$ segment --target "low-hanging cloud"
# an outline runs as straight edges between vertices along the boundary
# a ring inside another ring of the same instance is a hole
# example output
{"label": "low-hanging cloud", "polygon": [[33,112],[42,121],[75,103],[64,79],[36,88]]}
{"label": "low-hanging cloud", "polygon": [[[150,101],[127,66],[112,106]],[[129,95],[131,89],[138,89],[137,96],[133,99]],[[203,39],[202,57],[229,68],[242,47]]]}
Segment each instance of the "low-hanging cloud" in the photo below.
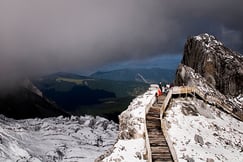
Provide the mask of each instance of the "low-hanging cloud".
{"label": "low-hanging cloud", "polygon": [[0,5],[0,83],[11,83],[8,81],[19,78],[33,76],[58,71],[74,69],[79,69],[88,70],[112,62],[120,61],[128,59],[141,59],[165,53],[182,53],[184,44],[187,36],[208,32],[217,36],[234,49],[242,51],[243,47],[243,23],[241,20],[243,16],[243,12],[242,8],[243,4],[242,0],[227,1],[217,0],[212,1],[208,0],[203,1],[187,0],[149,0],[74,0],[70,1],[66,0],[15,0],[1,0]]}

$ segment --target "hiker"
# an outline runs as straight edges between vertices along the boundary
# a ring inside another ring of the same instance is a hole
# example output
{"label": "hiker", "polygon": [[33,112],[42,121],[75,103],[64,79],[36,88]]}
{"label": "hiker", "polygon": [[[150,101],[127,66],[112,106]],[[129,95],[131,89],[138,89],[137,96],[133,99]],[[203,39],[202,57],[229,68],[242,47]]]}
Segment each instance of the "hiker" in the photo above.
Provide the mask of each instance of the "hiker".
{"label": "hiker", "polygon": [[158,103],[158,97],[162,95],[162,92],[159,87],[157,91],[155,94],[156,99],[156,103]]}
{"label": "hiker", "polygon": [[156,91],[155,96],[156,98],[155,103],[158,103],[158,93]]}
{"label": "hiker", "polygon": [[168,89],[170,89],[170,84],[168,82],[166,85],[167,90]]}
{"label": "hiker", "polygon": [[163,95],[164,93],[165,95],[165,88],[166,87],[162,86],[162,91],[161,89]]}
{"label": "hiker", "polygon": [[161,96],[162,94],[162,92],[160,88],[157,90],[158,96]]}
{"label": "hiker", "polygon": [[159,87],[162,92],[162,83],[160,81],[159,86]]}

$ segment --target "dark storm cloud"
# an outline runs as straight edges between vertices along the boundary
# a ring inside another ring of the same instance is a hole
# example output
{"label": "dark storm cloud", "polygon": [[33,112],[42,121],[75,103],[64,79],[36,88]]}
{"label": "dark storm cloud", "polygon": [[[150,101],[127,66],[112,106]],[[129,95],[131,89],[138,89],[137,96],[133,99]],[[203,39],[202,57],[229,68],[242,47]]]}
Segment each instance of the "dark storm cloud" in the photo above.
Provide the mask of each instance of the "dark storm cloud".
{"label": "dark storm cloud", "polygon": [[0,82],[9,83],[9,80],[51,72],[73,69],[86,69],[94,68],[107,63],[121,60],[132,59],[140,59],[164,53],[182,53],[184,42],[188,36],[204,32],[208,32],[215,35],[237,50],[243,50],[242,38],[243,24],[241,20],[243,16],[242,8],[243,4],[242,0],[225,1],[219,0],[206,0],[202,1],[188,0],[90,0],[20,0],[1,0],[0,5],[0,73],[1,77]]}

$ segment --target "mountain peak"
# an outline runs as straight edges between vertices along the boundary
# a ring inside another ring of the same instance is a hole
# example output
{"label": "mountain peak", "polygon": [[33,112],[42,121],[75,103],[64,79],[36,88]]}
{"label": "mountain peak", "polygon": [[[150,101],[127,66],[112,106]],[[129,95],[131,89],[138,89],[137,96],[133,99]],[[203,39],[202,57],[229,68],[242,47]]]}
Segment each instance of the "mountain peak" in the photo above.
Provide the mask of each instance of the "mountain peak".
{"label": "mountain peak", "polygon": [[203,33],[205,34],[201,34],[197,36],[193,36],[193,38],[199,41],[201,41],[206,42],[204,43],[208,45],[209,44],[213,46],[214,44],[214,46],[217,45],[223,45],[223,43],[217,40],[216,37],[207,33]]}
{"label": "mountain peak", "polygon": [[181,63],[185,65],[190,67],[196,71],[194,72],[201,74],[211,85],[219,90],[222,94],[236,96],[243,93],[243,66],[242,61],[243,63],[243,58],[241,54],[237,53],[226,47],[219,41],[213,36],[206,33],[197,36],[191,37],[187,40],[184,49],[184,55]]}

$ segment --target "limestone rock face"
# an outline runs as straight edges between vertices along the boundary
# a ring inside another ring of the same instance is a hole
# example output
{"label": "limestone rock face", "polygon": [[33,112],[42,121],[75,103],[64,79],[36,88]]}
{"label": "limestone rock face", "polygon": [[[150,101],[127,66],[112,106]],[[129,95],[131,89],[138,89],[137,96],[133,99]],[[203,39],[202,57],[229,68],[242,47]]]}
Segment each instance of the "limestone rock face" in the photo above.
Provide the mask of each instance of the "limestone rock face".
{"label": "limestone rock face", "polygon": [[[190,67],[196,71],[194,72],[201,74],[209,83],[223,94],[226,95],[237,96],[243,93],[243,56],[238,53],[233,51],[226,47],[212,35],[202,34],[198,36],[190,37],[187,41],[184,48],[184,55],[181,63],[185,65]],[[180,83],[180,81],[178,80],[175,82]]]}

